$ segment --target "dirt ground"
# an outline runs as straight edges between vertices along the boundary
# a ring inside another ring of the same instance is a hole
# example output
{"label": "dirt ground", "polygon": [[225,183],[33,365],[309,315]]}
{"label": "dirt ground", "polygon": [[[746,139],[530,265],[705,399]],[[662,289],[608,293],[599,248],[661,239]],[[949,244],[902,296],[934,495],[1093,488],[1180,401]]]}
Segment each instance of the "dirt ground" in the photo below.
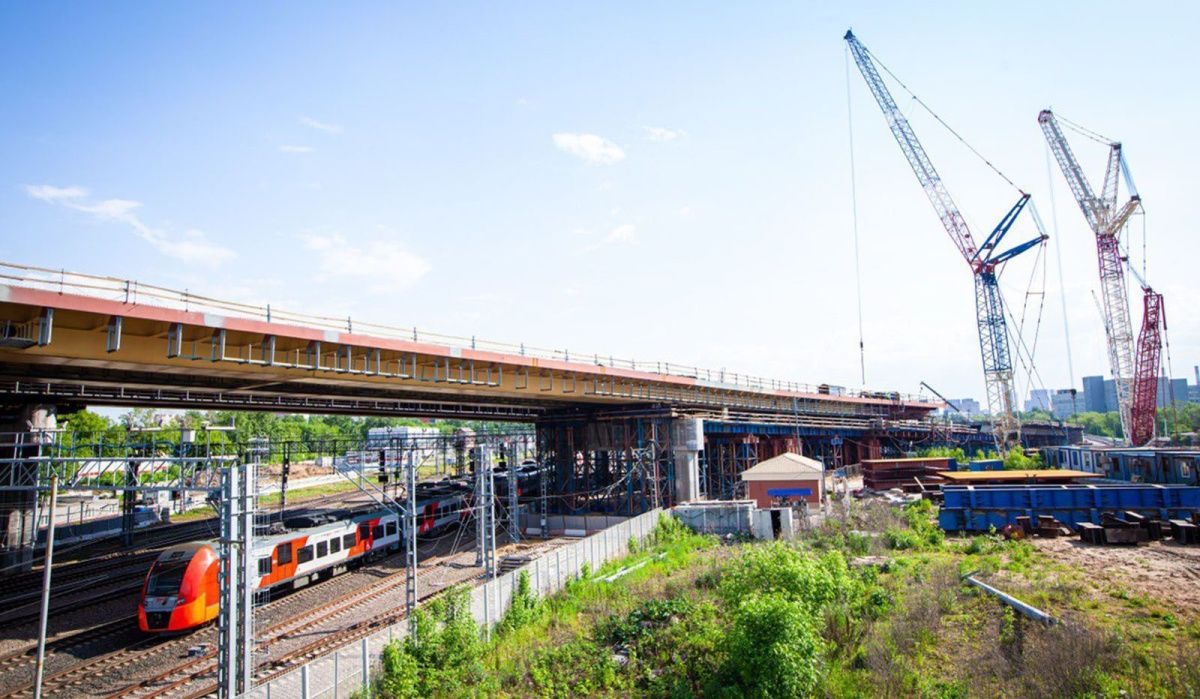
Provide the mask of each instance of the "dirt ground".
{"label": "dirt ground", "polygon": [[1191,616],[1200,616],[1200,547],[1194,546],[1187,547],[1168,542],[1159,541],[1133,547],[1088,545],[1076,539],[1032,539],[1034,545],[1057,561],[1084,571],[1097,582],[1108,582],[1121,585],[1134,593],[1150,596]]}

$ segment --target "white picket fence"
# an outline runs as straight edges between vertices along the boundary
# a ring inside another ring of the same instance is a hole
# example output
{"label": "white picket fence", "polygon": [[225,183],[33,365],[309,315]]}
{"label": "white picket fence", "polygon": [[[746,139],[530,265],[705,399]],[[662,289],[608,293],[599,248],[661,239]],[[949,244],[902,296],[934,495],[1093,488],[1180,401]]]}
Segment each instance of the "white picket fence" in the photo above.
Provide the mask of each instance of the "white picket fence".
{"label": "white picket fence", "polygon": [[[654,528],[661,510],[654,510],[622,522],[567,546],[559,547],[521,567],[473,589],[471,609],[474,617],[487,633],[500,620],[510,605],[514,588],[522,571],[528,572],[532,589],[542,598],[562,589],[568,581],[577,577],[586,563],[593,571],[608,561],[627,554],[630,540],[644,541]],[[242,696],[251,699],[341,699],[368,685],[371,674],[378,672],[383,648],[389,641],[407,636],[407,621],[395,624],[256,687]]]}

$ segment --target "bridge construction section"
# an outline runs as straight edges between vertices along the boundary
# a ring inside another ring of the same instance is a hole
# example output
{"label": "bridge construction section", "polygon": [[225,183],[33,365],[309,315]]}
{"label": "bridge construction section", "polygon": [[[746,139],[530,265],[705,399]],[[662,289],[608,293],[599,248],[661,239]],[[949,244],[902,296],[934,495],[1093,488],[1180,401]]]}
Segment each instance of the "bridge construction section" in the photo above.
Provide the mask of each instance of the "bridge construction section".
{"label": "bridge construction section", "polygon": [[[978,429],[933,424],[928,418],[942,403],[892,392],[850,391],[673,364],[493,342],[236,303],[127,280],[0,264],[0,432],[52,428],[55,415],[90,405],[249,410],[462,419],[535,424],[540,461],[553,467],[548,487],[563,512],[607,511],[630,514],[704,496],[721,497],[750,462],[790,449],[821,457],[831,466],[877,456],[889,446],[940,443],[977,437]],[[0,514],[6,550],[31,541],[28,513],[35,508],[29,474],[13,472],[20,464],[11,459],[0,477]],[[38,446],[26,443],[12,450],[33,453]]]}

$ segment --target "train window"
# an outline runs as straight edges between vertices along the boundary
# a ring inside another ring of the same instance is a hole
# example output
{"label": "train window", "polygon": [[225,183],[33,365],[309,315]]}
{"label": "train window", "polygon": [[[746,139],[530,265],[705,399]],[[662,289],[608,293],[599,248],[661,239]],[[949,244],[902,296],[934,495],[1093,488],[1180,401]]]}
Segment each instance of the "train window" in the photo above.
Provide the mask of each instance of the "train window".
{"label": "train window", "polygon": [[390,537],[396,535],[397,531],[397,523],[394,521],[388,521],[386,524],[386,535]]}
{"label": "train window", "polygon": [[259,575],[269,575],[272,571],[272,562],[270,556],[258,559],[258,571]]}
{"label": "train window", "polygon": [[333,537],[329,542],[329,547],[330,553],[338,553],[341,549],[341,539],[337,537]]}
{"label": "train window", "polygon": [[328,555],[328,542],[324,541],[316,543],[316,558],[322,558]]}
{"label": "train window", "polygon": [[382,539],[384,535],[384,528],[378,525],[374,527],[373,536],[376,539]]}
{"label": "train window", "polygon": [[292,559],[292,550],[290,544],[291,543],[279,544],[275,549],[275,559],[278,565],[283,565],[291,563]]}
{"label": "train window", "polygon": [[301,564],[309,562],[313,560],[313,546],[306,546],[297,550],[297,561]]}
{"label": "train window", "polygon": [[367,523],[363,523],[359,525],[358,532],[359,540],[364,541],[370,539],[371,533],[371,526]]}
{"label": "train window", "polygon": [[351,533],[343,536],[343,544],[345,548],[350,549],[354,547],[356,543],[355,533]]}
{"label": "train window", "polygon": [[189,561],[175,562],[158,563],[152,571],[146,590],[146,596],[171,596],[179,594],[181,586]]}

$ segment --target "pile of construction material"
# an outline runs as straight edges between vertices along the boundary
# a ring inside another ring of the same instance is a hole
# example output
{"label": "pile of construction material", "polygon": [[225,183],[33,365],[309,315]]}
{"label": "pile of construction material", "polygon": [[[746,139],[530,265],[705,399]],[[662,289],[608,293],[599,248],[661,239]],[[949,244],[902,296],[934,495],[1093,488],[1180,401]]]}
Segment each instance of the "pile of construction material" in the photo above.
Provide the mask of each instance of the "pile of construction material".
{"label": "pile of construction material", "polygon": [[1080,522],[1078,527],[1081,540],[1087,543],[1099,545],[1112,545],[1117,544],[1134,545],[1151,541],[1161,540],[1168,536],[1177,543],[1187,545],[1200,545],[1200,513],[1193,512],[1189,521],[1184,519],[1172,519],[1168,520],[1154,519],[1133,511],[1126,511],[1118,513],[1103,513],[1100,525],[1089,522]]}
{"label": "pile of construction material", "polygon": [[1005,525],[1001,531],[1006,538],[1015,539],[1026,538],[1035,535],[1044,538],[1057,538],[1061,536],[1070,536],[1072,532],[1068,527],[1051,515],[1040,515],[1035,517],[1025,516],[1017,516],[1015,524]]}
{"label": "pile of construction material", "polygon": [[874,459],[862,461],[861,466],[864,487],[874,491],[887,491],[898,487],[907,492],[920,492],[932,486],[940,485],[943,481],[942,474],[956,469],[957,465],[954,459],[946,457]]}

